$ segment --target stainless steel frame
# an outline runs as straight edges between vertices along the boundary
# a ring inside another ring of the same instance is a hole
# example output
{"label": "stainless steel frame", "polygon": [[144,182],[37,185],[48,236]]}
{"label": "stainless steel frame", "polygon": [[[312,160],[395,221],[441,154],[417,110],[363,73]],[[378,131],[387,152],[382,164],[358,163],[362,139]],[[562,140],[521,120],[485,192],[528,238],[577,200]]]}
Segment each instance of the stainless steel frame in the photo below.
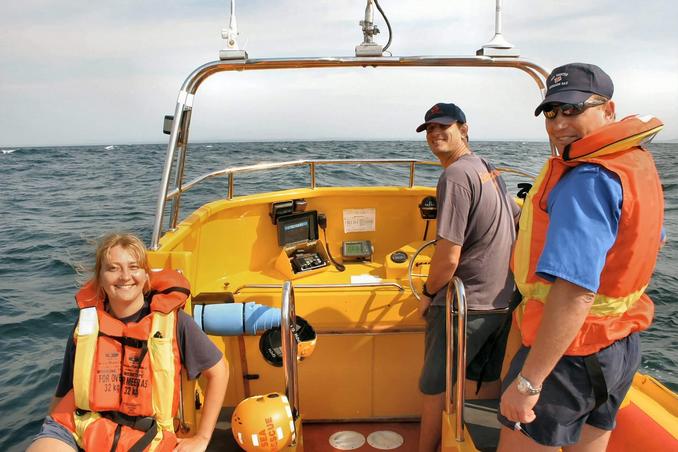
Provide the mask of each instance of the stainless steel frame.
{"label": "stainless steel frame", "polygon": [[[339,57],[317,58],[263,59],[252,59],[229,61],[217,61],[206,64],[193,71],[182,85],[176,104],[165,161],[160,190],[158,196],[151,245],[151,249],[158,250],[162,227],[164,212],[167,201],[172,200],[172,210],[170,216],[170,227],[175,228],[178,221],[181,198],[181,194],[184,190],[183,180],[190,122],[193,100],[201,84],[208,78],[217,73],[229,71],[336,68],[341,67],[476,67],[513,68],[523,71],[532,78],[543,97],[545,90],[545,79],[549,73],[537,65],[525,59],[481,56],[407,56],[405,57]],[[229,174],[229,196],[233,195],[233,171],[222,170],[222,174]],[[176,166],[174,189],[170,190],[170,178],[175,158]],[[212,173],[189,183],[189,187],[207,178],[217,174]],[[410,180],[414,179],[414,163],[410,162]],[[287,162],[295,165],[309,164],[308,161]],[[315,165],[311,164],[312,181],[314,181]],[[262,169],[259,165],[253,165],[249,170]]]}
{"label": "stainless steel frame", "polygon": [[446,381],[445,404],[445,412],[449,414],[452,406],[452,389],[451,380],[452,358],[454,346],[454,338],[452,334],[452,299],[456,297],[457,303],[457,351],[456,374],[456,393],[454,399],[456,417],[455,428],[455,439],[459,442],[464,442],[464,405],[466,366],[466,340],[467,306],[464,286],[460,278],[455,276],[449,283],[446,294],[446,341],[447,346],[446,355]]}

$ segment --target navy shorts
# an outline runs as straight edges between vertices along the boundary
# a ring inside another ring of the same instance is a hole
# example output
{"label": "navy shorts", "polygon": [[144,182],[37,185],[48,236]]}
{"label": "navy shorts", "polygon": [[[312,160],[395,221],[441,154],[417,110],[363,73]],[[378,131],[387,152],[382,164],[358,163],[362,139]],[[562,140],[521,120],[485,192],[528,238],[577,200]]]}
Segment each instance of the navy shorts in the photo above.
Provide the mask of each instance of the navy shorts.
{"label": "navy shorts", "polygon": [[55,421],[51,416],[47,416],[43,424],[39,433],[33,438],[33,442],[42,438],[52,438],[57,439],[67,444],[72,447],[75,452],[80,450],[71,432],[62,425]]}
{"label": "navy shorts", "polygon": [[[607,400],[597,407],[593,388],[583,356],[564,356],[544,382],[538,402],[534,409],[536,418],[533,422],[521,425],[526,434],[537,443],[547,446],[564,446],[576,444],[579,440],[583,426],[587,424],[599,429],[610,431],[614,429],[616,416],[622,402],[632,383],[633,378],[640,364],[640,342],[637,332],[610,345],[596,353],[607,387]],[[521,368],[530,349],[523,346],[519,350],[512,362],[508,373],[502,385],[502,393],[514,381]],[[515,423],[498,413],[498,419],[505,426],[513,430]]]}
{"label": "navy shorts", "polygon": [[[424,360],[419,382],[419,388],[422,393],[429,395],[439,394],[445,392],[446,350],[446,337],[445,306],[430,306],[425,316],[426,324]],[[482,363],[488,359],[480,351],[486,340],[500,327],[505,315],[494,313],[492,314],[475,314],[467,316],[467,379],[479,380]],[[506,341],[504,336],[494,349],[489,358],[483,381],[491,381],[499,379]],[[453,356],[456,355],[456,315],[453,319],[453,332],[455,336]],[[453,365],[452,374],[452,383],[455,383],[456,373]]]}

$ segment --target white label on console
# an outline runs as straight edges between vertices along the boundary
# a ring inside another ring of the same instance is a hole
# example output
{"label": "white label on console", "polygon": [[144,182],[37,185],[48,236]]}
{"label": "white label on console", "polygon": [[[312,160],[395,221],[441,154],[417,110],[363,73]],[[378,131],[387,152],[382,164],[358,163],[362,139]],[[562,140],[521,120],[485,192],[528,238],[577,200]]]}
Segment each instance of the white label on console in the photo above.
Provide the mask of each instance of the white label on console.
{"label": "white label on console", "polygon": [[375,219],[376,215],[376,209],[372,208],[367,208],[363,209],[344,209],[343,211],[344,233],[357,232],[371,232],[376,230],[376,223]]}
{"label": "white label on console", "polygon": [[352,275],[351,278],[351,283],[353,284],[366,283],[378,283],[382,282],[382,279],[368,274],[364,274],[360,275]]}

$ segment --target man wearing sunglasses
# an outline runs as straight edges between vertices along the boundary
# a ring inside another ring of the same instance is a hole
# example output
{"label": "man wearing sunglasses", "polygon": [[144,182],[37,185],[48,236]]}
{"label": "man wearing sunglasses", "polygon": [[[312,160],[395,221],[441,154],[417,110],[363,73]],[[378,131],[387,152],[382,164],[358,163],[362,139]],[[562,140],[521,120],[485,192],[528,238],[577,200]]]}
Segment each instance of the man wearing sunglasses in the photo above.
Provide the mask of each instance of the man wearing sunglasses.
{"label": "man wearing sunglasses", "polygon": [[534,114],[544,113],[546,130],[559,155],[549,159],[526,198],[512,260],[516,283],[523,297],[515,318],[521,328],[522,346],[515,355],[503,384],[499,419],[502,424],[499,451],[528,450],[605,450],[621,403],[640,364],[638,332],[649,328],[653,315],[653,304],[644,292],[650,280],[662,239],[663,197],[660,181],[651,155],[643,146],[664,126],[657,118],[633,116],[616,122],[612,80],[596,65],[573,63],[555,69],[548,78],[546,95]]}
{"label": "man wearing sunglasses", "polygon": [[[419,448],[420,452],[433,452],[439,450],[441,423],[446,385],[446,339],[445,298],[447,285],[454,275],[464,282],[469,309],[482,312],[469,316],[467,323],[467,375],[470,380],[495,381],[499,379],[504,349],[501,345],[493,348],[483,346],[500,327],[503,317],[489,311],[506,307],[515,287],[509,267],[511,250],[516,235],[515,218],[519,213],[518,207],[508,194],[504,182],[496,169],[488,162],[471,151],[468,135],[469,127],[462,109],[451,103],[438,103],[428,110],[417,132],[425,131],[430,151],[440,160],[443,170],[437,185],[436,247],[431,262],[420,305],[420,312],[426,323],[424,361],[418,387],[423,395]],[[505,344],[505,337],[496,341]],[[484,389],[489,390],[492,386],[488,384]]]}

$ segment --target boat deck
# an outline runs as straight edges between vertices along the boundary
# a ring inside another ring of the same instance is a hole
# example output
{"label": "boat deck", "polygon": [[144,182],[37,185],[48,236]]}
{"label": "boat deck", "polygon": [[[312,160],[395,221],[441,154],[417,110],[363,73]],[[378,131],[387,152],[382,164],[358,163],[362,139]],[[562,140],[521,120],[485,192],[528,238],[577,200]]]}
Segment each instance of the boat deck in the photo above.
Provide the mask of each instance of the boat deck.
{"label": "boat deck", "polygon": [[[419,438],[419,423],[417,419],[400,422],[311,422],[303,424],[303,434],[304,450],[308,452],[333,452],[341,450],[352,450],[358,452],[365,452],[381,450],[391,450],[399,452],[416,452]],[[467,428],[471,433],[476,449],[482,452],[495,451],[498,442],[500,425],[496,418],[496,414],[499,400],[474,400],[466,403],[465,415]],[[223,409],[207,452],[225,451],[241,451],[231,433],[230,422],[233,409]],[[372,441],[365,440],[363,444],[356,448],[349,448],[353,437],[344,437],[344,448],[335,448],[330,443],[330,437],[337,432],[357,432],[364,438],[375,432],[394,432],[401,436],[403,441],[400,446],[393,448],[388,448],[387,441],[383,441],[384,436],[388,440],[389,434],[374,437]]]}

